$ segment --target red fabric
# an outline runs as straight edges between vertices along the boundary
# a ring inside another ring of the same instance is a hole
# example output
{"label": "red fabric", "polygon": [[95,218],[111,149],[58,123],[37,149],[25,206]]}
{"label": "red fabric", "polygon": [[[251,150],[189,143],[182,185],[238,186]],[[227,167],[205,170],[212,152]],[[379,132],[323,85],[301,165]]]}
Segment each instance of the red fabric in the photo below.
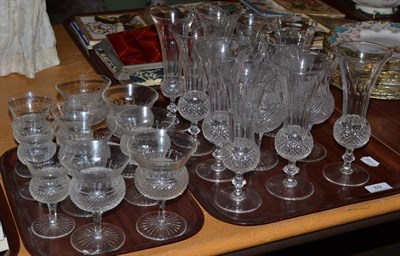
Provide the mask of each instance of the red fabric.
{"label": "red fabric", "polygon": [[142,28],[132,29],[107,35],[107,37],[114,49],[114,50],[124,65],[141,64],[147,63],[158,62],[162,61],[161,48],[156,29],[154,25]]}

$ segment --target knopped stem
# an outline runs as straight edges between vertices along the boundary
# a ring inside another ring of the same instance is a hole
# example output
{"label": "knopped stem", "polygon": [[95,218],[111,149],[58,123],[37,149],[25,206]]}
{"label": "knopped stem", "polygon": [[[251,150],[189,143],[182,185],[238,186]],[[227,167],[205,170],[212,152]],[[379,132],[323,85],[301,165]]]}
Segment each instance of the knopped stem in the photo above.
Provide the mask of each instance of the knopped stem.
{"label": "knopped stem", "polygon": [[296,174],[299,173],[299,169],[296,165],[296,162],[294,161],[289,161],[287,165],[283,168],[283,170],[287,175],[286,179],[283,181],[283,185],[286,187],[291,188],[295,187],[297,184],[295,177]]}
{"label": "knopped stem", "polygon": [[243,188],[246,184],[247,183],[245,179],[243,178],[243,174],[238,173],[234,178],[232,181],[233,186],[234,184],[235,189],[231,196],[234,201],[239,202],[245,199],[245,195],[243,192]]}
{"label": "knopped stem", "polygon": [[214,156],[215,161],[211,166],[212,170],[218,173],[219,172],[221,172],[225,170],[225,165],[223,163],[222,158],[221,149],[218,145],[215,150],[212,153],[213,158]]}
{"label": "knopped stem", "polygon": [[346,148],[346,150],[345,154],[342,155],[342,158],[344,162],[343,166],[340,169],[341,172],[345,175],[351,175],[353,172],[352,166],[351,165],[352,163],[355,159],[353,152],[354,149],[352,149]]}

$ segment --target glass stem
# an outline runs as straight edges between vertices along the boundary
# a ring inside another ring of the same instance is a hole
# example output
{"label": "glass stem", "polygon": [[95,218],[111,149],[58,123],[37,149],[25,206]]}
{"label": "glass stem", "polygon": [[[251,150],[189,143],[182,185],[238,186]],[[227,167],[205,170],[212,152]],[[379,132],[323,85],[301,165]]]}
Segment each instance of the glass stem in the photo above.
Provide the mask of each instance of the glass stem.
{"label": "glass stem", "polygon": [[47,204],[49,211],[49,220],[50,226],[54,227],[55,226],[58,224],[57,215],[57,203],[51,203]]}
{"label": "glass stem", "polygon": [[234,184],[235,190],[232,194],[232,196],[233,200],[237,201],[241,201],[245,199],[245,196],[243,192],[243,188],[246,184],[246,180],[243,177],[243,175],[238,173],[232,181],[233,186]]}
{"label": "glass stem", "polygon": [[96,238],[100,238],[102,236],[101,231],[102,227],[101,226],[102,212],[94,212],[93,215],[93,220],[95,235]]}
{"label": "glass stem", "polygon": [[296,166],[296,162],[294,161],[289,161],[287,165],[283,168],[283,170],[287,175],[286,179],[283,182],[285,187],[293,188],[294,187],[297,185],[297,180],[296,182],[295,175],[299,172],[299,168]]}
{"label": "glass stem", "polygon": [[170,103],[167,107],[167,110],[174,116],[172,117],[176,117],[177,107],[176,102],[175,104],[176,98],[170,98]]}
{"label": "glass stem", "polygon": [[197,125],[197,122],[191,122],[191,125],[188,131],[195,139],[197,139],[197,135],[199,134],[201,130],[200,129]]}
{"label": "glass stem", "polygon": [[213,171],[220,172],[224,170],[225,168],[225,167],[222,161],[221,149],[218,145],[215,150],[212,153],[213,158],[214,156],[215,161],[212,165],[211,167]]}
{"label": "glass stem", "polygon": [[346,175],[351,175],[353,171],[351,165],[355,158],[353,154],[353,149],[350,149],[346,148],[346,150],[345,154],[342,155],[342,158],[344,162],[343,166],[340,169],[341,172]]}
{"label": "glass stem", "polygon": [[160,222],[164,222],[165,220],[165,205],[166,201],[164,200],[160,200],[158,203],[158,217],[157,217],[159,221]]}
{"label": "glass stem", "polygon": [[258,139],[257,141],[256,139],[257,143],[257,144],[261,150],[261,146],[264,132],[263,134],[263,132],[259,132],[261,133],[257,133]]}

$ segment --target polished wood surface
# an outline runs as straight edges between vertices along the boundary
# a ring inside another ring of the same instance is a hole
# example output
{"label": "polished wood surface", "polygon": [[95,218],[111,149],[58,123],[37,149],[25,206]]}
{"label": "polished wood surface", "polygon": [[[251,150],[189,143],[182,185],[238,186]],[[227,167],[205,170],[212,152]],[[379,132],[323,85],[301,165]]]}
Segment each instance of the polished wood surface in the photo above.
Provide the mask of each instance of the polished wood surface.
{"label": "polished wood surface", "polygon": [[[241,226],[226,223],[213,217],[203,209],[205,220],[204,226],[195,236],[183,241],[167,245],[144,250],[132,253],[134,255],[214,255],[236,251],[255,246],[272,243],[322,230],[392,213],[400,210],[400,194],[394,195],[352,204],[324,211],[263,225],[249,226]],[[54,26],[58,45],[58,51],[61,62],[59,66],[49,68],[38,73],[35,79],[29,79],[17,74],[13,74],[5,77],[0,77],[0,97],[3,103],[0,109],[3,119],[0,125],[2,137],[0,144],[0,153],[2,154],[16,145],[12,135],[11,120],[8,116],[7,101],[13,94],[29,90],[46,92],[55,97],[58,97],[54,86],[58,79],[65,76],[87,72],[95,72],[70,38],[62,26]],[[397,157],[400,152],[400,147],[398,131],[400,131],[398,108],[399,102],[380,102],[372,100],[370,110],[378,112],[374,114],[368,114],[371,123],[374,136],[383,141],[394,150],[387,161],[399,161]],[[21,241],[21,247],[18,255],[29,255]],[[126,225],[134,225],[134,220]],[[386,109],[381,109],[381,104]]]}

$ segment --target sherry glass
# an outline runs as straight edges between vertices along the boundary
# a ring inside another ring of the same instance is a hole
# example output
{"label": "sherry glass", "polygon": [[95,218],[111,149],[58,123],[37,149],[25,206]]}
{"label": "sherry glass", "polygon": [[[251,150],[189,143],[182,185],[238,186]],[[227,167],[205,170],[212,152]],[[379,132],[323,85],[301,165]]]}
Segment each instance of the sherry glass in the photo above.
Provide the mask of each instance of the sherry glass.
{"label": "sherry glass", "polygon": [[76,109],[80,108],[82,110],[90,112],[93,116],[93,125],[98,124],[104,120],[108,110],[106,104],[102,99],[102,95],[103,91],[111,85],[111,80],[107,77],[102,75],[92,74],[87,73],[79,75],[79,77],[67,78],[60,79],[55,86],[58,92],[61,94],[65,101],[65,105]]}
{"label": "sherry glass", "polygon": [[367,144],[371,134],[371,128],[366,116],[368,108],[371,92],[386,61],[392,56],[392,52],[387,48],[378,44],[360,41],[342,42],[335,47],[335,51],[339,59],[342,80],[343,98],[342,115],[336,121],[333,128],[334,139],[341,145],[346,148],[346,153],[342,156],[343,162],[331,163],[325,166],[323,170],[324,177],[329,181],[335,184],[343,186],[361,186],[368,182],[369,178],[369,172],[360,166],[352,163],[355,159],[353,151]]}
{"label": "sherry glass", "polygon": [[[27,114],[31,114],[35,113],[43,115],[47,118],[51,106],[54,100],[47,94],[29,91],[23,93],[17,94],[12,96],[10,100],[7,102],[8,108],[10,111],[12,119],[14,119],[20,116]],[[25,165],[20,162],[18,162],[15,167],[15,171],[18,176],[25,178],[31,178],[30,172],[26,165]]]}
{"label": "sherry glass", "polygon": [[[152,107],[159,97],[158,92],[154,89],[150,87],[142,85],[136,84],[126,84],[124,85],[120,85],[112,86],[108,88],[103,92],[102,97],[110,109],[110,113],[106,117],[106,122],[109,127],[114,131],[113,135],[119,138],[123,136],[126,131],[120,126],[116,124],[116,118],[118,114],[125,110],[135,108],[139,106],[143,106]],[[137,168],[137,164],[132,160],[126,167],[122,174],[123,178],[133,178],[134,173],[136,168]]]}
{"label": "sherry glass", "polygon": [[109,223],[102,222],[102,217],[103,213],[112,209],[119,205],[125,194],[125,183],[121,173],[124,168],[114,168],[112,164],[108,167],[100,167],[102,166],[91,167],[82,170],[72,177],[69,189],[69,194],[73,202],[80,208],[85,211],[92,212],[93,216],[93,223],[84,225],[76,229],[71,235],[70,241],[73,248],[81,253],[90,255],[99,254],[115,251],[122,247],[125,241],[125,233],[121,228]]}
{"label": "sherry glass", "polygon": [[280,128],[275,138],[275,149],[280,156],[288,160],[288,164],[283,169],[284,174],[274,175],[266,181],[266,188],[270,194],[278,198],[286,200],[302,200],[311,196],[314,191],[314,186],[307,178],[297,175],[300,171],[296,164],[297,161],[302,159],[309,155],[313,147],[313,138],[308,128],[309,120],[310,106],[316,91],[322,80],[322,75],[331,65],[332,60],[325,55],[307,50],[300,50],[287,53],[283,52],[277,53],[272,60],[277,67],[279,78],[283,88],[283,102],[286,107],[285,114],[285,119],[282,128]]}
{"label": "sherry glass", "polygon": [[138,219],[136,225],[137,231],[143,236],[149,239],[161,241],[180,236],[187,230],[187,222],[181,215],[165,210],[166,200],[170,200],[179,196],[185,191],[189,181],[189,175],[185,165],[196,149],[196,142],[191,135],[174,130],[154,129],[141,131],[129,140],[128,148],[139,165],[139,167],[135,175],[136,186],[141,193],[154,200],[159,200],[159,208],[157,212],[151,212],[147,213]]}
{"label": "sherry glass", "polygon": [[[166,129],[173,125],[174,119],[167,110],[157,107],[150,107],[143,106],[121,111],[116,118],[116,124],[123,132],[120,142],[121,149],[123,153],[130,157],[130,162],[137,164],[134,158],[128,148],[128,143],[130,139],[136,135],[136,133],[142,130],[155,129]],[[127,186],[126,193],[124,198],[128,203],[139,206],[148,206],[157,204],[157,201],[147,198],[138,191],[134,183]],[[136,170],[130,174],[133,179],[136,171]]]}
{"label": "sherry glass", "polygon": [[57,213],[57,204],[68,197],[70,179],[65,168],[60,163],[56,157],[55,157],[43,163],[37,164],[27,164],[32,174],[32,178],[29,183],[29,189],[32,196],[35,200],[41,203],[47,204],[49,211],[49,215],[43,215],[34,220],[31,226],[31,230],[36,236],[47,239],[53,239],[63,237],[71,233],[75,227],[75,222],[70,216],[63,214]]}
{"label": "sherry glass", "polygon": [[[27,114],[20,116],[13,120],[12,125],[14,137],[18,143],[17,154],[19,161],[25,166],[30,163],[35,164],[48,160],[56,153],[56,144],[51,141],[52,137],[52,131],[49,122],[45,119],[46,117],[40,114],[31,113],[33,114]],[[29,189],[29,182],[25,182],[19,189],[20,195],[25,199],[30,200],[34,200],[31,195]]]}
{"label": "sherry glass", "polygon": [[174,128],[182,131],[188,129],[188,124],[179,119],[176,114],[178,110],[176,103],[176,99],[183,95],[184,89],[184,81],[182,75],[182,64],[180,60],[178,45],[172,32],[172,28],[174,25],[176,30],[179,23],[183,25],[183,22],[194,20],[194,14],[192,10],[179,5],[170,5],[168,6],[161,6],[150,9],[150,15],[156,27],[160,41],[162,54],[164,75],[160,85],[161,92],[164,96],[170,99],[170,102],[167,109],[174,118]]}
{"label": "sherry glass", "polygon": [[260,149],[256,143],[254,137],[254,122],[259,105],[267,83],[265,79],[265,72],[261,66],[252,62],[242,63],[235,62],[230,72],[234,77],[231,84],[227,84],[228,92],[230,103],[230,137],[229,142],[225,144],[222,150],[222,158],[224,165],[235,173],[235,177],[232,180],[232,186],[225,187],[217,192],[214,197],[214,203],[220,208],[226,211],[239,214],[251,212],[256,210],[262,205],[262,199],[259,193],[253,189],[245,186],[246,181],[243,175],[248,172],[252,171],[257,165],[260,159]]}

